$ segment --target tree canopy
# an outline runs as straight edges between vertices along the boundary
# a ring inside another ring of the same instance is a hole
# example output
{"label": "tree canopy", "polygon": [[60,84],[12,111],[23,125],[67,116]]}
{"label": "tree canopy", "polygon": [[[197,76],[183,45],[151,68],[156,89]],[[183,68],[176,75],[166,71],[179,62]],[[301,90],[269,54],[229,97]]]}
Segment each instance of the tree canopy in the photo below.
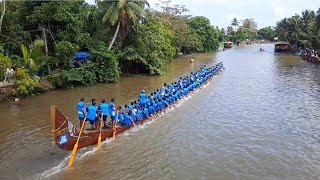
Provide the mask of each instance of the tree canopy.
{"label": "tree canopy", "polygon": [[277,21],[276,31],[279,38],[281,40],[289,41],[293,46],[298,47],[307,47],[320,48],[320,30],[319,26],[320,14],[320,9],[316,12],[315,12],[311,10],[306,10],[301,13],[301,15],[297,14],[291,17],[282,19],[278,23]]}

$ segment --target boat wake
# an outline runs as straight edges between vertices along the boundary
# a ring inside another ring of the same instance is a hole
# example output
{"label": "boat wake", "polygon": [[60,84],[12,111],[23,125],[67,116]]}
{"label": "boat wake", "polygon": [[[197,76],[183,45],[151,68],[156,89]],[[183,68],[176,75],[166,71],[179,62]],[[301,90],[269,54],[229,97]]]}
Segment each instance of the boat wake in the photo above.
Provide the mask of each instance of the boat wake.
{"label": "boat wake", "polygon": [[[203,85],[200,89],[195,90],[194,92],[189,94],[188,96],[182,99],[176,104],[163,112],[162,112],[157,116],[152,118],[148,121],[143,123],[144,124],[137,125],[131,129],[123,133],[118,135],[118,137],[125,136],[130,136],[142,129],[146,128],[151,124],[152,124],[158,120],[163,116],[175,110],[175,109],[183,104],[194,96],[195,94],[203,89],[208,87],[208,86],[220,73],[216,74],[218,75],[213,76],[213,77],[208,83]],[[71,154],[70,154],[62,160],[62,162],[58,165],[50,169],[43,172],[32,177],[32,179],[46,179],[53,175],[58,173],[62,171],[67,168],[67,165]],[[90,156],[96,153],[97,149],[96,146],[88,146],[90,147],[80,149],[78,150],[79,154],[75,159],[77,161],[82,159],[85,157]],[[114,140],[111,138],[107,139],[101,143],[101,147],[103,147],[111,143]]]}

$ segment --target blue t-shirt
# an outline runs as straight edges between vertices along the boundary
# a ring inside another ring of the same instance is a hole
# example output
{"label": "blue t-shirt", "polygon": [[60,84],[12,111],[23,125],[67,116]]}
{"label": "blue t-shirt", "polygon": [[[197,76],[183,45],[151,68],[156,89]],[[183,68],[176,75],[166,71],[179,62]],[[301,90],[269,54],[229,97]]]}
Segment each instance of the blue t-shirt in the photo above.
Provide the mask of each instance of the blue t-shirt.
{"label": "blue t-shirt", "polygon": [[93,121],[94,121],[97,115],[96,112],[97,114],[97,107],[92,105],[88,107],[87,108],[88,115],[87,116],[88,120]]}
{"label": "blue t-shirt", "polygon": [[132,113],[131,116],[132,119],[135,123],[137,120],[136,114]]}
{"label": "blue t-shirt", "polygon": [[123,122],[124,118],[123,114],[121,113],[119,113],[118,116],[118,122],[115,123],[119,123]]}
{"label": "blue t-shirt", "polygon": [[138,110],[137,113],[140,119],[142,120],[144,118],[143,114],[141,110]]}
{"label": "blue t-shirt", "polygon": [[99,110],[102,110],[104,116],[109,114],[109,105],[106,103],[102,103],[101,105],[100,103]]}
{"label": "blue t-shirt", "polygon": [[153,107],[151,106],[150,105],[148,109],[149,113],[149,114],[153,114]]}
{"label": "blue t-shirt", "polygon": [[116,110],[112,110],[116,107],[115,106],[113,102],[110,102],[109,107],[110,116],[116,116],[115,111]]}
{"label": "blue t-shirt", "polygon": [[145,93],[141,93],[139,96],[140,98],[140,102],[144,104],[146,103],[147,99],[147,95]]}
{"label": "blue t-shirt", "polygon": [[124,117],[124,121],[123,121],[125,126],[130,126],[131,124],[130,117],[127,113]]}
{"label": "blue t-shirt", "polygon": [[147,116],[151,115],[149,113],[149,112],[148,108],[144,108],[144,112],[146,115]]}
{"label": "blue t-shirt", "polygon": [[85,103],[82,101],[80,101],[77,105],[77,107],[79,118],[84,118],[85,115],[84,115],[83,111],[85,111]]}

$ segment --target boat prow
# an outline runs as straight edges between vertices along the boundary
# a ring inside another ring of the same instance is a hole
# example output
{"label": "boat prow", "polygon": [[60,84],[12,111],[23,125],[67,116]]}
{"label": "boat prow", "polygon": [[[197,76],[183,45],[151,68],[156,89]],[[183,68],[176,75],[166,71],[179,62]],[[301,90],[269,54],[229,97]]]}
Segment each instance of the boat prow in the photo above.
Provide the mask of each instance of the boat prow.
{"label": "boat prow", "polygon": [[[79,133],[79,131],[59,109],[55,106],[51,106],[51,113],[52,133],[54,141],[58,147],[64,150],[72,150],[74,146],[76,143]],[[78,149],[92,145],[97,144],[98,142],[99,130],[85,130],[81,135],[79,140]],[[102,141],[113,136],[113,129],[111,128],[109,129],[103,129],[101,132],[101,137]],[[133,127],[134,126],[130,126],[126,127],[123,127],[117,128],[115,133],[116,135],[120,133]],[[139,122],[136,123],[139,124]]]}

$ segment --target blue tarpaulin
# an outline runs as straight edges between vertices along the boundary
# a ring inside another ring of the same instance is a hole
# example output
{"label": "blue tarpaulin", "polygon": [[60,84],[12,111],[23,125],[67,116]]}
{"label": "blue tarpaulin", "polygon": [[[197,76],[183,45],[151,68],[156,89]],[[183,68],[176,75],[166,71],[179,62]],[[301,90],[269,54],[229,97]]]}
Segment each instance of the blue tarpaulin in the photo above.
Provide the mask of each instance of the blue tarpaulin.
{"label": "blue tarpaulin", "polygon": [[75,55],[75,60],[80,61],[85,59],[89,57],[90,55],[90,53],[88,52],[77,52]]}

